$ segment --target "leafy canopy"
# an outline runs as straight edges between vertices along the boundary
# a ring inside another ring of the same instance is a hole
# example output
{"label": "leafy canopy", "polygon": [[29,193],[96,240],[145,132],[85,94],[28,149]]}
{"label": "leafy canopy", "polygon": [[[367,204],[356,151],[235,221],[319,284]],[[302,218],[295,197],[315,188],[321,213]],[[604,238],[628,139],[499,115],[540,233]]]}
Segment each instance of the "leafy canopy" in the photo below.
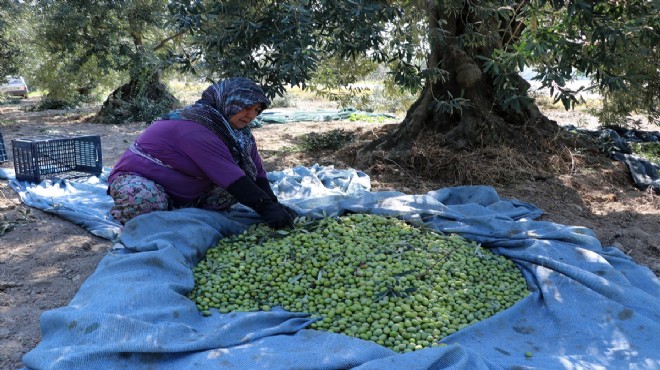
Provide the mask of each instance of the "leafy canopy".
{"label": "leafy canopy", "polygon": [[184,29],[193,34],[188,45],[190,51],[183,66],[191,70],[205,71],[212,81],[230,76],[242,76],[251,78],[262,83],[270,96],[281,95],[285,92],[285,85],[306,87],[323,60],[340,58],[347,61],[365,55],[379,61],[384,61],[386,57],[379,49],[382,44],[387,21],[394,18],[399,10],[380,2],[366,1],[354,1],[299,0],[295,1],[223,1],[219,2],[194,1],[171,8],[173,12],[173,25],[180,30]]}
{"label": "leafy canopy", "polygon": [[[567,90],[566,83],[577,73],[595,79],[597,88],[607,98],[629,94],[643,97],[619,107],[621,112],[639,110],[657,116],[658,68],[658,3],[653,1],[558,0],[502,1],[437,0],[436,3],[404,0],[376,1],[361,0],[347,1],[317,0],[268,1],[199,1],[171,2],[172,26],[193,35],[186,45],[187,52],[181,59],[184,69],[202,72],[213,80],[233,75],[241,75],[260,81],[270,95],[283,95],[286,85],[306,87],[319,70],[327,77],[329,69],[321,68],[326,61],[333,60],[337,72],[351,73],[350,63],[365,58],[389,65],[392,79],[403,88],[416,91],[427,82],[436,83],[449,73],[428,64],[430,51],[447,44],[449,36],[458,38],[460,45],[479,58],[479,64],[492,79],[493,89],[505,99],[520,93],[507,77],[529,65],[536,68],[537,77],[567,109],[579,102],[576,91]],[[436,5],[445,12],[430,28],[426,22],[433,8],[427,4]],[[501,45],[487,54],[474,53],[492,40],[501,35]],[[464,19],[461,30],[456,30],[447,20],[453,17]],[[468,21],[480,16],[487,21],[481,23]],[[345,60],[343,64],[336,64],[337,59]]]}
{"label": "leafy canopy", "polygon": [[579,74],[594,79],[595,86],[605,97],[605,110],[620,116],[636,110],[646,112],[651,120],[660,118],[658,107],[660,96],[660,14],[660,2],[645,0],[626,1],[539,1],[528,4],[528,28],[520,42],[520,53],[531,63],[537,67],[538,76],[543,86],[559,90],[557,97],[567,108],[577,102],[572,91],[565,89],[565,82]]}
{"label": "leafy canopy", "polygon": [[90,1],[70,0],[40,0],[34,8],[40,19],[35,37],[48,57],[44,59],[40,69],[40,78],[44,83],[50,97],[69,101],[77,99],[79,94],[85,95],[94,90],[104,93],[129,79],[137,80],[147,74],[159,73],[168,66],[168,61],[155,53],[168,39],[169,34],[165,27],[168,0],[145,0],[123,1],[99,0]]}
{"label": "leafy canopy", "polygon": [[13,35],[17,33],[17,7],[12,0],[0,0],[0,83],[4,83],[5,76],[18,74],[19,68],[19,60],[20,48],[14,41]]}

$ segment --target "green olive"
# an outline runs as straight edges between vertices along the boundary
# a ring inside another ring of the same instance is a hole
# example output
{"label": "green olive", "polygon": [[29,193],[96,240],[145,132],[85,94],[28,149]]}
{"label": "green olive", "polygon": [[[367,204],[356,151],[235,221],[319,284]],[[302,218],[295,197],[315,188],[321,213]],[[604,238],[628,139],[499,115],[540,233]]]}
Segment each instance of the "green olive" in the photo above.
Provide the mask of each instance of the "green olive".
{"label": "green olive", "polygon": [[296,227],[287,233],[279,233],[262,224],[243,233],[222,239],[193,270],[195,286],[189,295],[203,315],[210,315],[212,307],[223,313],[238,311],[267,311],[276,306],[294,312],[305,312],[320,319],[311,324],[312,328],[369,340],[401,353],[436,346],[443,337],[504,310],[530,293],[520,271],[513,262],[457,235],[442,235],[426,228],[419,228],[395,218],[364,214],[355,214],[340,217],[315,220],[298,219]]}

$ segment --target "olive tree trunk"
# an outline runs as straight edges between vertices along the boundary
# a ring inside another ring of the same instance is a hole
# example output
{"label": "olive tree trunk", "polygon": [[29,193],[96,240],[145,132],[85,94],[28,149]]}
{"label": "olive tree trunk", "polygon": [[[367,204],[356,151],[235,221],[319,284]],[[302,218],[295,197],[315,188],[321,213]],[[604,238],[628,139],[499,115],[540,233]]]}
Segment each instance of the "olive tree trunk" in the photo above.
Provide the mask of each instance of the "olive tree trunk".
{"label": "olive tree trunk", "polygon": [[178,107],[179,103],[177,98],[169,92],[167,86],[159,81],[158,74],[154,74],[148,78],[138,79],[131,79],[129,82],[113,91],[108,97],[94,120],[99,123],[112,124],[118,124],[144,121],[148,122],[152,120],[174,108]]}
{"label": "olive tree trunk", "polygon": [[[496,91],[491,77],[483,72],[483,61],[474,57],[478,55],[490,56],[495,49],[504,47],[505,40],[511,39],[511,35],[496,35],[488,45],[473,49],[463,49],[456,40],[464,33],[466,20],[459,16],[453,17],[448,15],[434,2],[426,2],[431,4],[428,10],[430,25],[437,25],[440,18],[447,22],[443,30],[448,32],[443,41],[432,42],[428,65],[429,69],[436,67],[448,72],[447,78],[427,83],[417,100],[408,110],[405,118],[395,131],[368,144],[357,153],[356,163],[359,167],[366,168],[374,161],[374,153],[393,160],[406,157],[415,140],[429,132],[441,133],[444,137],[446,145],[458,149],[466,149],[494,145],[522,145],[521,140],[523,134],[526,138],[526,146],[530,141],[542,140],[555,134],[559,129],[558,125],[543,115],[534,102],[518,111],[511,109],[504,110],[496,98]],[[455,110],[437,102],[452,102],[452,98],[454,103],[461,101],[467,103]],[[528,88],[529,84],[519,76],[516,76],[516,83]],[[498,26],[493,24],[493,31],[497,32]],[[478,19],[468,19],[469,22],[478,22]]]}

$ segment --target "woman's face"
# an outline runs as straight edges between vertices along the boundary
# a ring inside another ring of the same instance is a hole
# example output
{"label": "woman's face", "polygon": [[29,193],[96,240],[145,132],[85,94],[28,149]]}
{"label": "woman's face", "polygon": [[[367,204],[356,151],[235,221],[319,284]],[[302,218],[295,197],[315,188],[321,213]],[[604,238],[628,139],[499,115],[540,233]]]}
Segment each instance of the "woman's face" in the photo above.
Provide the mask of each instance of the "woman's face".
{"label": "woman's face", "polygon": [[231,126],[235,129],[241,129],[247,126],[251,122],[262,112],[263,108],[261,104],[256,104],[240,111],[228,119]]}

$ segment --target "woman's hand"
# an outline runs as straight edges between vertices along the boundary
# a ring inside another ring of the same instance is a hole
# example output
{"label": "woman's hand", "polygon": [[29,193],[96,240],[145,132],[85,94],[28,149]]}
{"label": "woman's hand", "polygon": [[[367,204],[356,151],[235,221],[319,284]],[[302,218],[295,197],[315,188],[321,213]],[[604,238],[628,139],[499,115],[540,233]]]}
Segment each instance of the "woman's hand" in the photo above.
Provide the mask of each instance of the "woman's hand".
{"label": "woman's hand", "polygon": [[226,189],[231,194],[241,203],[255,210],[266,222],[271,227],[277,229],[287,227],[294,228],[294,221],[297,216],[296,212],[278,202],[272,191],[268,192],[270,188],[266,179],[265,182],[265,187],[262,180],[262,185],[266,191],[259,187],[256,183],[246,176],[239,179]]}
{"label": "woman's hand", "polygon": [[282,205],[286,211],[291,217],[294,221],[299,217],[299,215],[296,211],[289,207],[285,205]]}
{"label": "woman's hand", "polygon": [[[294,226],[294,222],[297,213],[289,208],[279,203],[272,202],[264,204],[256,210],[271,228],[277,229],[286,228],[284,227],[293,228]],[[291,212],[296,215],[292,217]]]}

